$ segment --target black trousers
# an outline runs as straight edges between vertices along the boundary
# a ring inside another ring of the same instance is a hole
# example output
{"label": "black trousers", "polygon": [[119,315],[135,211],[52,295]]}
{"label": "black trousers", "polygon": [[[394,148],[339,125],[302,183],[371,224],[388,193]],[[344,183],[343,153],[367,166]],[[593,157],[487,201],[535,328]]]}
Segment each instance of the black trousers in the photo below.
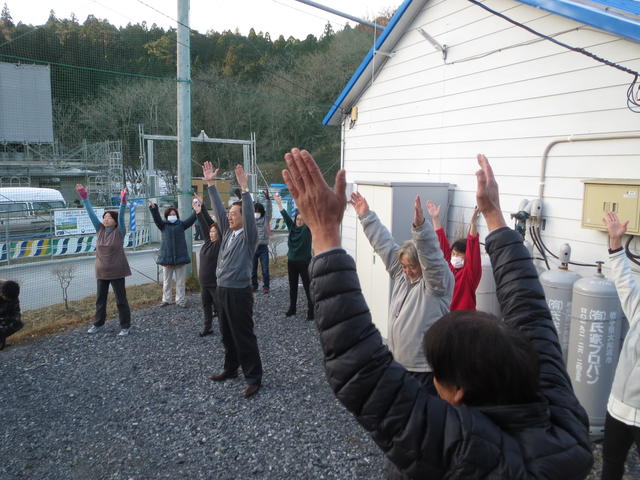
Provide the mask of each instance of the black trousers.
{"label": "black trousers", "polygon": [[125,278],[110,280],[97,279],[96,313],[94,323],[95,326],[103,326],[106,320],[106,311],[109,285],[110,283],[116,298],[116,303],[118,311],[120,324],[121,328],[126,329],[130,328],[131,318],[130,310],[126,295],[125,282]]}
{"label": "black trousers", "polygon": [[247,384],[261,384],[263,370],[256,337],[254,333],[254,323],[252,317],[254,300],[251,286],[244,288],[228,288],[218,286],[216,292],[220,330],[225,353],[224,366],[224,372],[235,372],[241,365]]}
{"label": "black trousers", "polygon": [[629,450],[634,442],[640,454],[640,427],[632,426],[618,420],[613,417],[607,412],[605,422],[605,428],[603,448],[603,461],[602,480],[622,480],[624,472],[624,466]]}
{"label": "black trousers", "polygon": [[208,331],[212,330],[213,316],[218,316],[218,310],[216,306],[216,286],[201,286],[201,298],[204,317],[204,331]]}
{"label": "black trousers", "polygon": [[310,293],[310,286],[309,267],[310,261],[294,261],[288,260],[287,266],[288,268],[289,290],[290,296],[290,305],[289,310],[295,313],[298,293],[298,278],[301,277],[307,299],[308,311],[312,312],[313,308],[313,304]]}

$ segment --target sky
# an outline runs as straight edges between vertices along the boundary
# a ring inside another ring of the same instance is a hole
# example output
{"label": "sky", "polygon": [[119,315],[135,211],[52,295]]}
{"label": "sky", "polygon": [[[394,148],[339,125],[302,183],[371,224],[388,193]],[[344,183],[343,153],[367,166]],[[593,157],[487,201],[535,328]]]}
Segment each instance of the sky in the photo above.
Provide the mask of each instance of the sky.
{"label": "sky", "polygon": [[[341,30],[346,23],[355,24],[343,18],[293,0],[190,0],[190,27],[204,34],[210,30],[221,31],[238,29],[245,36],[252,27],[257,32],[268,32],[273,40],[280,35],[304,38],[310,33],[316,36],[321,36],[327,21],[331,22],[334,30]],[[40,25],[46,22],[52,8],[58,18],[69,18],[73,12],[82,24],[90,13],[117,26],[146,21],[149,26],[154,23],[166,28],[176,26],[177,0],[0,0],[0,5],[7,4],[14,23],[22,22],[27,24]],[[403,0],[316,0],[314,1],[357,17],[365,17],[372,18],[383,10],[397,8]]]}

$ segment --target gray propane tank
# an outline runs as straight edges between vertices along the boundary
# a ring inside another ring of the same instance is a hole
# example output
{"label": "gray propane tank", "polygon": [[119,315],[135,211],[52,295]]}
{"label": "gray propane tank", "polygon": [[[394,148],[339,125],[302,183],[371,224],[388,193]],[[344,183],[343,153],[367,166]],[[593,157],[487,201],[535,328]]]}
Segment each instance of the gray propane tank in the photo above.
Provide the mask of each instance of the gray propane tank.
{"label": "gray propane tank", "polygon": [[491,313],[501,319],[501,312],[496,293],[496,286],[491,263],[489,255],[481,254],[481,260],[482,272],[480,281],[476,290],[476,310]]}
{"label": "gray propane tank", "polygon": [[544,290],[547,303],[551,313],[558,336],[565,364],[567,360],[571,321],[571,310],[573,290],[574,283],[582,277],[578,274],[568,270],[568,263],[570,260],[571,247],[567,244],[563,244],[560,249],[560,253],[559,257],[561,264],[558,269],[550,270],[546,270],[540,274],[540,281]]}
{"label": "gray propane tank", "polygon": [[580,279],[575,282],[573,289],[569,350],[567,364],[567,370],[577,397],[587,412],[590,424],[590,434],[595,438],[603,435],[607,403],[611,388],[620,351],[621,307],[614,283],[601,274],[602,262],[598,262],[598,271],[594,276]]}

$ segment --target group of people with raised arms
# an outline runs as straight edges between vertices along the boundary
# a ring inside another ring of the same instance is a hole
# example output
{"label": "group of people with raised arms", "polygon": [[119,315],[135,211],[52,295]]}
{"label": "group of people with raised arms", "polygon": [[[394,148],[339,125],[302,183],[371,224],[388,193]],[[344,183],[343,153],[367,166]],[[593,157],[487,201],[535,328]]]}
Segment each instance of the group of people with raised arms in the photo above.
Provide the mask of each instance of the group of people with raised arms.
{"label": "group of people with raised arms", "polygon": [[[299,210],[293,220],[283,208],[280,197],[274,197],[289,229],[288,271],[291,297],[287,316],[296,312],[298,276],[302,278],[308,302],[308,318],[316,320],[328,380],[337,397],[369,432],[388,458],[388,478],[583,479],[589,474],[593,461],[586,413],[576,398],[563,362],[558,339],[536,270],[519,234],[507,227],[500,206],[497,181],[485,156],[478,155],[476,204],[468,236],[449,245],[439,220],[439,206],[427,201],[425,218],[422,200],[416,196],[410,241],[398,245],[361,195],[354,191],[350,199],[366,236],[393,279],[387,343],[376,329],[360,289],[354,262],[341,247],[340,226],[347,201],[344,170],[338,173],[334,190],[329,188],[310,153],[293,148],[285,157],[283,176]],[[194,200],[194,214],[181,227],[197,218],[203,232],[210,232],[201,251],[200,275],[205,325],[202,335],[211,333],[213,312],[217,310],[225,356],[222,370],[210,378],[221,382],[236,377],[241,366],[247,384],[243,395],[250,398],[261,388],[263,371],[253,321],[252,273],[259,236],[246,174],[240,165],[234,170],[242,195],[226,212],[214,182],[218,170],[207,161],[202,168],[213,206],[210,218],[199,197]],[[640,361],[633,353],[640,345],[640,290],[620,246],[626,228],[613,213],[605,219],[611,239],[611,256],[616,284],[631,327],[624,344],[608,407],[605,435],[603,479],[620,479],[629,447],[635,441],[640,447],[640,388],[637,377]],[[122,217],[106,211],[101,224],[93,213],[84,188],[78,188],[98,233],[96,268],[98,299],[93,333],[105,323],[101,303],[110,282],[117,296],[122,330],[127,333],[130,324],[123,279],[129,274],[122,246]],[[477,215],[483,214],[489,233],[484,242],[493,267],[503,319],[475,310],[475,292],[481,275]],[[167,209],[164,226],[179,223]],[[126,188],[121,195],[121,215],[126,201]],[[311,259],[311,238],[316,255]]]}

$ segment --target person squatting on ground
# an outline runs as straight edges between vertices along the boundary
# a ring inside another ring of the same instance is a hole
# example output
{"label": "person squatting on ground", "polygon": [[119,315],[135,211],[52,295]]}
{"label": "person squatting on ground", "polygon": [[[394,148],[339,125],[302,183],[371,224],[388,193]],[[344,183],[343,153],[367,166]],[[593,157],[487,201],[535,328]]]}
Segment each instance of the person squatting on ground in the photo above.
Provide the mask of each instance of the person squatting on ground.
{"label": "person squatting on ground", "polygon": [[265,190],[265,199],[266,207],[261,203],[256,203],[254,207],[254,215],[256,223],[258,238],[256,251],[253,258],[252,281],[253,291],[257,291],[259,286],[258,283],[258,262],[260,262],[263,282],[263,293],[268,294],[270,290],[269,259],[269,241],[271,230],[270,224],[272,216],[272,206],[268,191],[269,190]]}
{"label": "person squatting on ground", "polygon": [[367,238],[377,254],[382,260],[393,282],[389,311],[388,346],[395,359],[417,378],[426,385],[432,385],[431,367],[427,361],[422,345],[422,339],[427,330],[449,310],[455,280],[441,252],[432,224],[425,222],[419,195],[415,198],[413,223],[411,227],[412,238],[399,246],[374,212],[370,210],[365,197],[355,191],[351,197],[351,202],[357,214]]}
{"label": "person squatting on ground", "polygon": [[203,202],[202,198],[196,195],[193,201],[193,205],[201,231],[206,233],[203,244],[200,250],[200,258],[198,271],[204,320],[203,331],[198,335],[203,336],[211,335],[213,332],[212,325],[214,316],[218,316],[218,311],[215,298],[216,296],[217,280],[216,273],[221,240],[221,235],[217,225],[210,216]]}
{"label": "person squatting on ground", "polygon": [[621,224],[616,213],[608,212],[604,219],[609,235],[611,272],[624,313],[629,322],[629,328],[622,346],[607,407],[604,435],[602,480],[619,480],[623,478],[625,461],[631,446],[634,442],[640,453],[640,357],[637,353],[640,349],[640,286],[632,272],[630,263],[621,242],[627,230],[628,220]]}
{"label": "person squatting on ground", "polygon": [[237,377],[240,365],[248,385],[244,392],[244,397],[250,397],[258,391],[261,385],[263,370],[256,337],[254,332],[253,311],[253,294],[251,284],[251,268],[257,242],[257,235],[253,204],[249,191],[247,176],[242,166],[237,165],[235,169],[236,178],[242,190],[241,197],[243,201],[232,204],[226,216],[222,201],[214,183],[218,170],[213,168],[211,162],[205,162],[203,166],[203,176],[208,185],[208,189],[212,204],[212,211],[219,227],[222,238],[217,267],[217,285],[216,296],[221,334],[225,355],[223,371],[210,377],[213,381],[223,381]]}
{"label": "person squatting on ground", "polygon": [[131,315],[125,288],[125,277],[130,276],[131,272],[124,249],[124,238],[126,233],[125,218],[125,212],[128,192],[126,186],[120,193],[120,207],[118,212],[108,210],[104,212],[101,223],[98,219],[88,198],[87,188],[80,184],[76,184],[76,190],[83,202],[97,234],[95,273],[97,283],[96,312],[94,324],[86,333],[93,334],[99,332],[103,327],[106,320],[106,313],[109,284],[111,284],[116,300],[121,330],[118,335],[123,336],[128,335],[131,321]]}
{"label": "person squatting on ground", "polygon": [[274,197],[288,230],[288,242],[287,265],[289,285],[289,307],[286,313],[287,318],[296,314],[297,306],[298,286],[299,278],[301,278],[307,299],[307,320],[313,320],[314,316],[313,307],[310,291],[310,281],[308,269],[312,254],[312,239],[311,232],[304,222],[302,215],[298,211],[292,220],[288,213],[283,207],[280,196],[276,193]]}
{"label": "person squatting on ground", "polygon": [[4,349],[8,337],[23,328],[23,323],[21,320],[21,315],[19,299],[20,287],[17,282],[9,280],[0,280],[0,350]]}
{"label": "person squatting on ground", "polygon": [[149,199],[149,208],[154,222],[161,233],[161,242],[159,254],[156,263],[163,268],[163,294],[161,306],[167,306],[172,304],[172,289],[173,279],[175,275],[175,303],[182,308],[186,307],[185,285],[187,266],[191,261],[191,253],[188,249],[184,233],[196,222],[196,215],[194,211],[184,222],[180,219],[178,209],[170,205],[164,212],[164,220],[160,217],[158,205]]}
{"label": "person squatting on ground", "polygon": [[360,288],[354,261],[341,247],[339,226],[344,212],[346,183],[344,171],[338,172],[334,191],[328,187],[309,152],[294,149],[285,156],[288,169],[283,172],[285,181],[312,232],[317,253],[311,263],[312,293],[316,307],[316,318],[328,380],[337,397],[368,431],[387,456],[404,475],[412,478],[447,479],[571,480],[583,479],[589,474],[593,461],[588,433],[588,417],[575,397],[563,361],[559,342],[537,273],[520,234],[507,227],[500,209],[498,187],[489,164],[484,156],[479,155],[477,203],[489,226],[486,248],[491,259],[504,321],[484,312],[458,311],[447,314],[428,330],[424,341],[438,395],[433,395],[392,357],[374,324]]}
{"label": "person squatting on ground", "polygon": [[430,216],[444,256],[454,276],[455,282],[450,310],[476,310],[476,291],[481,278],[482,272],[479,237],[477,227],[478,208],[474,209],[468,234],[466,239],[462,238],[455,241],[451,248],[440,220],[440,206],[428,200],[427,209]]}

